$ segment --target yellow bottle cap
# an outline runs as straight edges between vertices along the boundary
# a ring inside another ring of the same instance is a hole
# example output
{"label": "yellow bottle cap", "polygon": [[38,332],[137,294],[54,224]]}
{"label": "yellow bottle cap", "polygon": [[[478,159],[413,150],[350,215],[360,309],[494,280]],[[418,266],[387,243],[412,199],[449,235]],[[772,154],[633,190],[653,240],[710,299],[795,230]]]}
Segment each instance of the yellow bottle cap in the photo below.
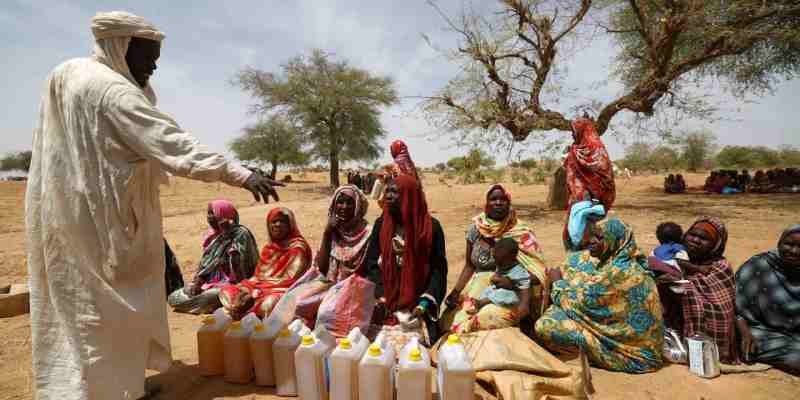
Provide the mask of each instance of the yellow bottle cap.
{"label": "yellow bottle cap", "polygon": [[302,339],[302,345],[307,346],[313,345],[315,343],[314,338],[312,335],[304,335]]}
{"label": "yellow bottle cap", "polygon": [[417,348],[415,348],[410,351],[409,356],[409,360],[412,361],[416,362],[421,361],[422,357],[421,356],[421,351]]}
{"label": "yellow bottle cap", "polygon": [[256,332],[261,332],[265,329],[263,324],[259,323],[255,325],[254,330]]}
{"label": "yellow bottle cap", "polygon": [[460,344],[461,342],[461,340],[459,336],[455,334],[452,334],[448,337],[447,342],[448,344],[453,345]]}
{"label": "yellow bottle cap", "polygon": [[348,338],[344,338],[339,341],[339,347],[343,349],[351,349],[352,345],[351,346],[351,342]]}
{"label": "yellow bottle cap", "polygon": [[239,321],[233,321],[230,326],[230,329],[233,330],[240,330],[241,328],[241,322]]}
{"label": "yellow bottle cap", "polygon": [[202,323],[205,325],[212,325],[216,323],[216,319],[212,316],[207,316],[203,318]]}
{"label": "yellow bottle cap", "polygon": [[368,354],[371,356],[376,357],[380,356],[384,353],[383,352],[382,348],[378,345],[376,344],[372,344],[369,348]]}
{"label": "yellow bottle cap", "polygon": [[282,337],[287,337],[291,336],[291,332],[289,329],[285,328],[279,332],[279,336]]}

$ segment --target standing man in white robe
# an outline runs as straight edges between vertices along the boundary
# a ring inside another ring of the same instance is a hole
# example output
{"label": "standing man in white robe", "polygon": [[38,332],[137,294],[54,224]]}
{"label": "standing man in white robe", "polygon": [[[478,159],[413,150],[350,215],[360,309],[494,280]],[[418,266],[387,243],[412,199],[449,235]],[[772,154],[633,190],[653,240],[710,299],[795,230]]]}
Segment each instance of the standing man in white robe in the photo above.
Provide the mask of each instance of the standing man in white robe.
{"label": "standing man in white robe", "polygon": [[145,396],[145,367],[164,371],[172,364],[164,292],[164,257],[159,189],[167,173],[209,182],[220,181],[252,191],[257,200],[279,199],[273,187],[278,183],[235,164],[201,146],[170,117],[155,107],[155,95],[148,82],[156,67],[164,34],[143,19],[125,12],[99,13],[91,21],[96,43],[93,57],[70,60],[56,67],[47,80],[42,100],[39,125],[34,134],[32,161],[26,195],[26,228],[31,301],[34,388],[37,399],[92,400],[138,399]]}

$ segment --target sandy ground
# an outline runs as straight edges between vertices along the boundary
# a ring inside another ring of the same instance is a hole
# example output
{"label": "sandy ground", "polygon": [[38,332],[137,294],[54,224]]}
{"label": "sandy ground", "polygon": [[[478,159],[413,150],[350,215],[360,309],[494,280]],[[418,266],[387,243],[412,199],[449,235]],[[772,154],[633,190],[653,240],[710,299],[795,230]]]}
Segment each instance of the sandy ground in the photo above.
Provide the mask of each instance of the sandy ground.
{"label": "sandy ground", "polygon": [[[656,245],[655,227],[658,222],[672,220],[686,227],[699,215],[714,215],[727,222],[730,234],[726,256],[737,267],[753,254],[772,248],[783,228],[798,221],[800,213],[800,196],[784,195],[740,195],[727,197],[696,194],[669,196],[661,193],[662,176],[649,176],[620,182],[614,213],[634,227],[639,244],[648,251]],[[705,380],[691,375],[684,366],[669,366],[656,373],[641,375],[629,375],[592,369],[598,399],[797,399],[800,392],[800,379],[777,371],[723,376],[713,380]],[[222,185],[176,179],[162,190],[162,204],[165,216],[165,235],[178,257],[186,280],[193,276],[200,253],[200,238],[205,230],[206,202],[216,198],[226,198],[234,202],[240,210],[242,223],[250,227],[260,244],[266,232],[264,218],[271,205],[255,204],[247,192]],[[224,384],[220,379],[201,378],[196,371],[196,345],[194,331],[199,323],[199,317],[169,313],[174,367],[165,374],[150,373],[152,381],[162,384],[164,390],[158,399],[271,399],[271,389]],[[449,285],[453,285],[464,263],[464,233],[472,217],[480,210],[486,185],[448,186],[429,176],[426,180],[426,190],[432,214],[442,222],[448,243]],[[28,315],[0,320],[0,399],[31,399],[30,326]],[[0,272],[0,284],[26,282],[24,240],[24,182],[0,182]],[[563,211],[549,211],[545,209],[546,187],[542,185],[524,186],[509,184],[519,216],[533,223],[550,264],[560,263],[564,255],[560,237],[564,215]],[[315,248],[320,238],[328,203],[324,174],[303,177],[306,181],[281,190],[282,204],[295,210],[302,230]],[[688,175],[689,185],[699,186],[705,177],[701,175]],[[368,216],[372,221],[378,212],[373,203]]]}

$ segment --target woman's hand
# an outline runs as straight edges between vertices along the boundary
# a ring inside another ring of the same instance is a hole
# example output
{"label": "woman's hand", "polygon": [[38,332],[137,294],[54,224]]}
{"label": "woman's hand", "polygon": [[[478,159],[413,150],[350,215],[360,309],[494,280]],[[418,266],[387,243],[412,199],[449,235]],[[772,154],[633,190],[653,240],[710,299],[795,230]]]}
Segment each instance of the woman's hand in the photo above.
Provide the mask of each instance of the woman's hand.
{"label": "woman's hand", "polygon": [[736,325],[741,339],[740,348],[744,362],[749,363],[753,354],[757,351],[757,345],[754,337],[746,320],[737,317]]}
{"label": "woman's hand", "polygon": [[459,306],[461,301],[461,290],[456,290],[456,288],[454,288],[448,295],[445,300],[445,305],[449,308],[455,308]]}
{"label": "woman's hand", "polygon": [[560,268],[547,268],[546,270],[546,274],[551,285],[555,282],[563,279],[563,276]]}

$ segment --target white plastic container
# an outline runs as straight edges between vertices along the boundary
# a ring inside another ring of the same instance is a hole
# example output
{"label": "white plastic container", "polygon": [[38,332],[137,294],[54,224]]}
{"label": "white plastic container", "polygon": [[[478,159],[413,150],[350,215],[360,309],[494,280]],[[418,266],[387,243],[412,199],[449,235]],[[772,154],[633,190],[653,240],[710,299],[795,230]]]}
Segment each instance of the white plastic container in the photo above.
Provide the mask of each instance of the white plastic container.
{"label": "white plastic container", "polygon": [[369,346],[369,340],[361,333],[360,329],[356,327],[349,333],[347,337],[340,339],[338,344],[329,357],[330,377],[330,400],[358,400],[358,380],[359,362],[363,357]]}
{"label": "white plastic container", "polygon": [[225,371],[224,356],[224,338],[227,321],[223,320],[219,320],[213,316],[207,316],[203,319],[203,323],[197,332],[197,340],[198,364],[201,376],[212,376],[223,375]]}
{"label": "white plastic container", "polygon": [[382,332],[369,347],[359,365],[358,390],[358,400],[393,400],[394,396],[394,378],[395,356],[394,348],[385,338]]}
{"label": "white plastic container", "polygon": [[279,324],[268,321],[266,325],[262,324],[257,324],[249,339],[251,354],[253,360],[255,376],[255,384],[261,386],[276,386],[274,364],[273,345],[281,329]]}
{"label": "white plastic container", "polygon": [[437,373],[437,382],[441,400],[449,400],[472,399],[474,396],[475,374],[472,364],[458,335],[450,335],[446,343],[441,346],[439,353],[439,361]]}
{"label": "white plastic container", "polygon": [[242,326],[242,321],[233,321],[225,334],[224,341],[224,359],[225,371],[224,378],[227,383],[247,384],[252,380],[254,375],[252,358],[250,352],[249,340],[250,332]]}
{"label": "white plastic container", "polygon": [[301,343],[295,353],[295,363],[297,379],[298,394],[301,400],[328,400],[329,396],[328,388],[327,359],[332,349],[332,345],[319,338],[313,333],[302,337]]}
{"label": "white plastic container", "polygon": [[419,344],[418,339],[415,337],[403,348],[400,355],[397,382],[397,399],[410,400],[432,400],[432,374],[430,357],[427,349]]}
{"label": "white plastic container", "polygon": [[294,353],[299,346],[301,341],[301,335],[307,335],[311,331],[299,320],[295,320],[288,328],[281,330],[278,336],[273,343],[273,365],[278,368],[274,368],[276,388],[276,393],[278,396],[289,397],[297,396],[297,388]]}

